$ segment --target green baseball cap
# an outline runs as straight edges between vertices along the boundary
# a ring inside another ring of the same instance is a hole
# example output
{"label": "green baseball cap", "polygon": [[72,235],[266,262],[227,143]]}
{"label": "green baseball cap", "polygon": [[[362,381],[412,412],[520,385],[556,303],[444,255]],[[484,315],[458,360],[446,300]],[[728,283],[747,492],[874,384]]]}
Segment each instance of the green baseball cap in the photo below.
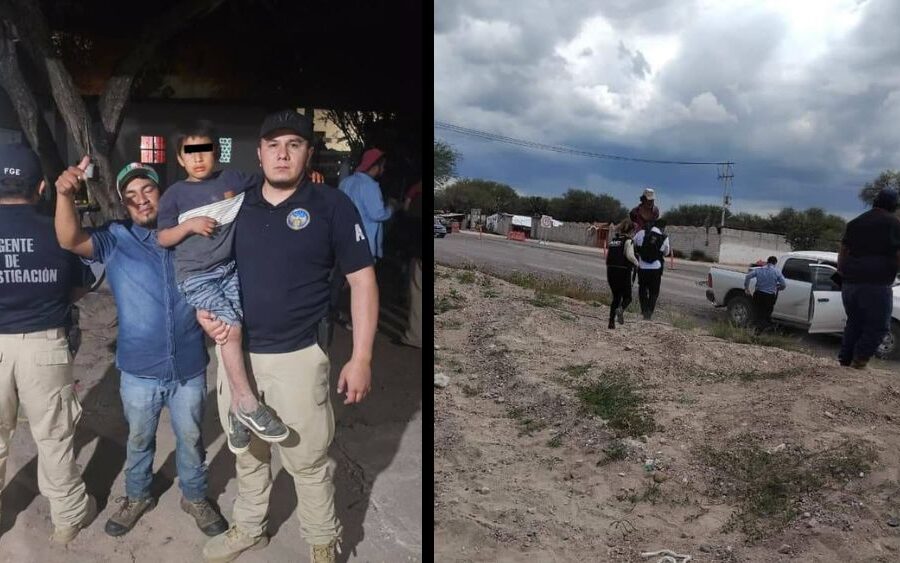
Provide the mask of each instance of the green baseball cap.
{"label": "green baseball cap", "polygon": [[132,162],[123,167],[117,176],[116,184],[119,197],[122,201],[122,189],[133,179],[139,177],[144,177],[150,179],[159,186],[159,178],[157,172],[152,168],[144,164],[137,162]]}

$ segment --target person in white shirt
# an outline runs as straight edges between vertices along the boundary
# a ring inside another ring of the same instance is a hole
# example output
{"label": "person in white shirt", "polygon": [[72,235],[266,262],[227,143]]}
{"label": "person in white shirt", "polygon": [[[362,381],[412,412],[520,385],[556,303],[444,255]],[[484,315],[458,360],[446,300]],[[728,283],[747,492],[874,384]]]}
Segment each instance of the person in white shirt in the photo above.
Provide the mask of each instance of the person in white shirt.
{"label": "person in white shirt", "polygon": [[642,316],[646,320],[650,320],[654,311],[660,290],[661,278],[663,270],[663,260],[670,250],[669,238],[663,232],[666,225],[665,220],[661,219],[649,224],[635,235],[634,240],[635,250],[639,257],[638,279],[639,285],[639,298]]}

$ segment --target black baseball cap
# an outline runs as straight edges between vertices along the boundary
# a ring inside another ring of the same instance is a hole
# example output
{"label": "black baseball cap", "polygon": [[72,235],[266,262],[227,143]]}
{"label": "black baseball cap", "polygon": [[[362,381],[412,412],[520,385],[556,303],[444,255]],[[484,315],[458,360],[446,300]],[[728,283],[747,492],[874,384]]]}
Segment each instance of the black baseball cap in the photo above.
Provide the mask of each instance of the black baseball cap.
{"label": "black baseball cap", "polygon": [[264,138],[272,132],[279,129],[285,129],[290,130],[305,139],[311,143],[315,140],[312,121],[309,117],[292,110],[288,109],[266,116],[261,127],[259,137]]}
{"label": "black baseball cap", "polygon": [[0,178],[21,180],[27,187],[36,187],[43,179],[43,174],[39,157],[31,148],[22,144],[8,144],[0,146]]}

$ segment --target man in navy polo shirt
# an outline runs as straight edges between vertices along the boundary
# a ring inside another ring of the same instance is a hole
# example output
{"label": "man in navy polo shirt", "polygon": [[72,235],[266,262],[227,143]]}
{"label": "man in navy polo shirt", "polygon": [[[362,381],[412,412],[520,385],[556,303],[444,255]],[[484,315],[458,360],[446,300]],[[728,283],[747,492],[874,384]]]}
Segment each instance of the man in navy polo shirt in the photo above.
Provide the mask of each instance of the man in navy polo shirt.
{"label": "man in navy polo shirt", "polygon": [[129,428],[125,474],[126,496],[119,498],[120,508],[106,523],[106,533],[118,537],[129,532],[144,513],[156,506],[156,499],[150,494],[158,424],[163,406],[168,406],[176,439],[176,466],[182,493],[181,508],[192,516],[203,533],[211,536],[224,532],[228,525],[207,499],[207,471],[201,429],[206,391],[205,371],[208,361],[203,335],[193,312],[176,287],[172,254],[157,243],[157,211],[160,193],[158,176],[152,168],[135,162],[125,166],[117,176],[117,192],[130,217],[129,221],[115,221],[91,232],[82,229],[73,198],[84,178],[89,159],[85,156],[78,166],[69,168],[56,180],[57,198],[55,224],[60,245],[82,257],[102,262],[117,305],[118,325],[116,364],[121,372],[120,392]]}
{"label": "man in navy polo shirt", "polygon": [[[336,264],[351,286],[351,310],[354,324],[352,357],[342,370],[336,391],[346,394],[345,404],[360,402],[370,390],[372,350],[378,315],[378,292],[369,244],[358,213],[350,198],[335,188],[309,182],[306,172],[314,140],[312,120],[289,109],[266,117],[261,129],[258,154],[265,178],[263,185],[247,192],[235,226],[235,258],[241,281],[250,372],[267,404],[275,410],[292,432],[288,439],[275,446],[296,487],[301,534],[311,546],[311,562],[333,562],[341,531],[334,509],[334,462],[326,455],[334,434],[334,416],[329,397],[329,359],[317,339],[319,326],[328,313],[330,300],[329,274]],[[272,480],[270,463],[272,445],[252,436],[249,451],[236,455],[237,492],[231,530],[208,541],[203,554],[209,561],[230,561],[247,549],[263,547],[268,541],[265,530]],[[218,392],[219,416],[225,421],[230,403],[229,390],[220,361]],[[206,331],[220,343],[226,330],[201,311],[197,314]]]}
{"label": "man in navy polo shirt", "polygon": [[0,491],[3,487],[10,443],[20,404],[26,415],[38,452],[38,488],[48,498],[54,530],[52,540],[66,545],[97,515],[96,501],[87,494],[73,451],[74,430],[82,411],[74,389],[72,358],[66,338],[66,331],[70,322],[70,302],[85,292],[77,289],[82,285],[84,268],[76,256],[59,247],[51,219],[38,213],[36,203],[45,185],[38,156],[24,145],[5,145],[0,148]]}

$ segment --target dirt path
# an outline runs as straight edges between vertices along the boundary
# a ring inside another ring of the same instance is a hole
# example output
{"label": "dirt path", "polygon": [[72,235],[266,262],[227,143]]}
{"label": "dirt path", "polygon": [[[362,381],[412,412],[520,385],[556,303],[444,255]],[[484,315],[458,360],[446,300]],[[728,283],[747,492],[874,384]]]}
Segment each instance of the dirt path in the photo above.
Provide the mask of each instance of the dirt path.
{"label": "dirt path", "polygon": [[[669,548],[698,561],[896,561],[900,556],[900,528],[888,526],[888,517],[897,515],[900,386],[896,373],[875,368],[862,372],[840,367],[830,359],[778,349],[732,343],[709,336],[703,329],[680,329],[663,322],[629,322],[612,332],[606,328],[606,309],[567,299],[548,304],[529,291],[486,276],[439,267],[435,287],[435,303],[447,311],[435,317],[436,351],[435,370],[450,376],[449,387],[435,390],[435,559],[439,561],[643,561],[639,553]],[[657,429],[634,433],[612,427],[617,421],[587,414],[582,410],[593,403],[578,390],[603,388],[609,381],[625,381],[645,402],[642,418],[626,418],[625,428],[639,428],[650,419]]]}
{"label": "dirt path", "polygon": [[[80,303],[84,342],[76,360],[76,376],[84,413],[76,434],[76,452],[89,491],[99,498],[101,509],[98,519],[65,550],[51,545],[48,540],[51,530],[47,500],[37,492],[35,448],[26,421],[21,419],[11,447],[0,521],[0,562],[152,562],[186,563],[200,561],[205,538],[191,518],[180,510],[174,455],[174,441],[167,409],[163,411],[158,433],[153,490],[160,503],[128,534],[119,539],[107,536],[102,528],[115,507],[114,498],[124,494],[123,472],[127,432],[119,396],[119,373],[113,365],[116,328],[115,306],[109,293],[90,294]],[[336,438],[330,454],[339,462],[335,478],[337,514],[344,527],[344,550],[338,561],[421,561],[421,429],[421,350],[395,346],[380,332],[376,338],[373,371],[373,391],[363,404],[347,408],[332,392],[337,422]],[[275,454],[272,467],[276,475],[269,515],[270,547],[248,553],[241,557],[240,562],[308,562],[308,547],[301,538],[295,514],[296,499],[292,480],[281,470]],[[209,496],[218,502],[229,521],[236,490],[233,455],[228,451],[215,408],[215,395],[208,395],[204,431],[209,469]],[[337,328],[332,353],[332,381],[336,384],[339,371],[350,354],[351,334]],[[215,383],[214,355],[206,385],[212,394]]]}

